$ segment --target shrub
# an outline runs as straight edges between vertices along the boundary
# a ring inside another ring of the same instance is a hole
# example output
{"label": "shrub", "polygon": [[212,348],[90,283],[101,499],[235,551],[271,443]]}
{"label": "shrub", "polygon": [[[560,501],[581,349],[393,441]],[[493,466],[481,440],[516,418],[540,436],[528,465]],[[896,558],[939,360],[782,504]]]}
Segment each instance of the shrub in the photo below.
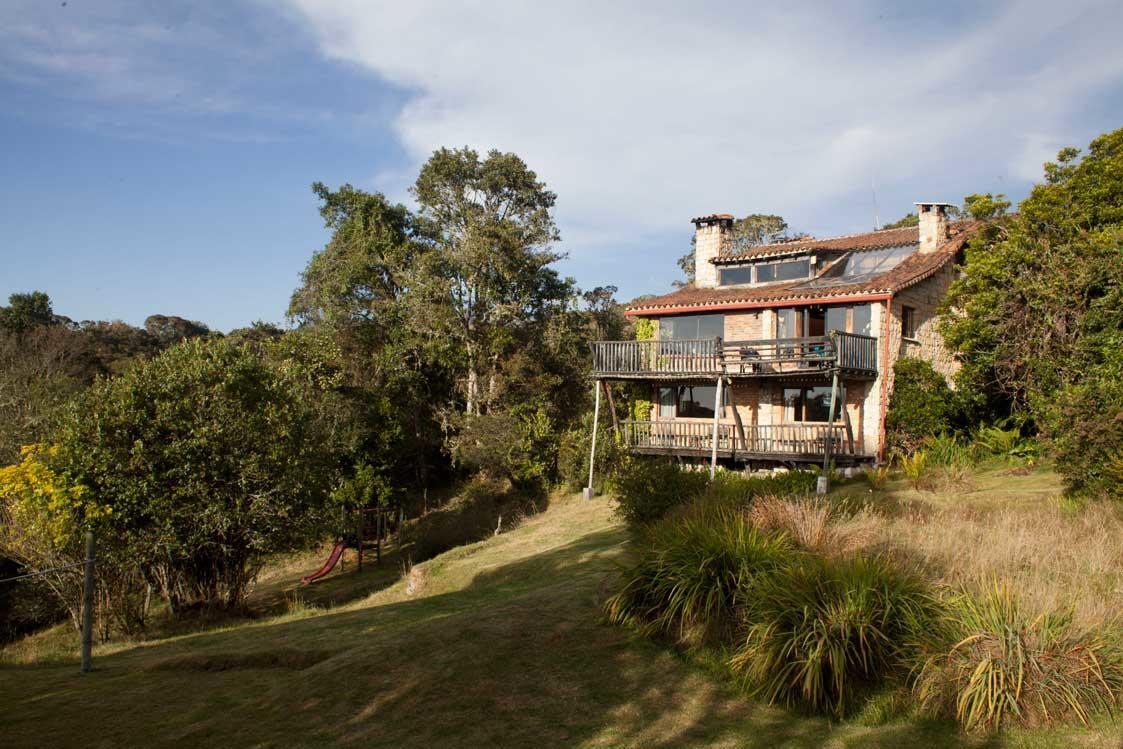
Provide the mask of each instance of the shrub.
{"label": "shrub", "polygon": [[870,489],[877,491],[881,490],[886,486],[891,474],[890,468],[885,465],[867,467],[862,474]]}
{"label": "shrub", "polygon": [[1086,723],[1093,711],[1114,709],[1123,691],[1123,651],[1101,631],[1078,631],[1073,625],[1070,613],[1052,613],[1031,617],[1023,611],[1009,590],[996,585],[980,598],[963,593],[950,602],[945,620],[929,648],[937,651],[921,663],[913,689],[922,706],[941,715],[953,716],[968,730],[991,730],[1010,722],[1033,725],[1074,717]]}
{"label": "shrub", "polygon": [[906,478],[914,489],[919,490],[925,486],[927,481],[928,457],[924,451],[918,451],[910,455],[904,456],[901,460],[901,467]]}
{"label": "shrub", "polygon": [[986,456],[1000,458],[1009,462],[1020,462],[1036,459],[1038,451],[1038,446],[1036,441],[1022,436],[1019,429],[1003,429],[997,426],[982,426],[976,433],[974,439],[974,445],[978,452]]}
{"label": "shrub", "polygon": [[637,523],[658,519],[670,508],[688,501],[702,492],[707,485],[708,477],[706,473],[689,469],[678,463],[654,458],[632,456],[624,459],[612,477],[611,486],[618,501],[618,511],[628,522]]}
{"label": "shrub", "polygon": [[750,522],[760,530],[784,534],[799,548],[811,552],[828,555],[846,554],[868,544],[871,538],[871,527],[865,520],[868,516],[864,513],[851,517],[844,517],[826,500],[812,496],[786,499],[775,495],[767,495],[754,500],[749,511]]}
{"label": "shrub", "polygon": [[754,475],[750,476],[730,471],[722,471],[717,473],[714,480],[707,485],[701,496],[707,500],[731,506],[748,506],[756,497],[769,496],[798,496],[812,493],[816,490],[817,474],[809,471],[788,471],[765,475]]}
{"label": "shrub", "polygon": [[820,712],[842,715],[852,706],[859,693],[905,670],[912,643],[936,616],[936,602],[920,579],[904,572],[882,557],[831,558],[804,556],[772,574],[755,579],[752,594],[743,596],[744,634],[729,663],[751,692],[771,703],[805,706]]}
{"label": "shrub", "polygon": [[[558,471],[561,484],[566,490],[576,493],[585,487],[588,482],[590,445],[592,430],[592,416],[588,413],[582,424],[564,432],[559,439],[558,458]],[[609,425],[602,423],[598,433],[594,482],[599,492],[613,474],[618,470],[621,462],[627,456]]]}
{"label": "shrub", "polygon": [[894,386],[886,418],[890,446],[895,450],[911,452],[919,448],[924,438],[931,437],[951,431],[957,414],[956,395],[942,375],[935,371],[930,362],[912,357],[903,357],[894,366]]}
{"label": "shrub", "polygon": [[[196,338],[178,345],[112,379],[98,382],[66,408],[55,436],[59,445],[50,466],[108,509],[94,521],[98,535],[100,569],[121,569],[123,579],[133,579],[143,599],[146,581],[156,587],[174,612],[193,605],[239,606],[265,556],[299,548],[319,538],[326,527],[329,490],[338,477],[336,431],[328,427],[345,407],[328,400],[332,376],[292,360],[274,361],[253,350],[223,341]],[[66,507],[62,520],[75,529],[89,513]],[[67,545],[78,548],[76,532],[68,531]]]}
{"label": "shrub", "polygon": [[930,463],[939,466],[963,466],[972,462],[972,446],[957,435],[943,434],[927,437],[922,441],[921,446],[926,454]]}
{"label": "shrub", "polygon": [[701,642],[729,634],[734,623],[734,613],[756,578],[775,568],[791,556],[791,547],[786,538],[766,535],[750,526],[741,514],[731,509],[697,503],[682,517],[665,519],[648,527],[638,543],[639,559],[626,574],[624,587],[607,601],[605,608],[610,622],[632,626],[647,634],[662,634],[684,642]]}

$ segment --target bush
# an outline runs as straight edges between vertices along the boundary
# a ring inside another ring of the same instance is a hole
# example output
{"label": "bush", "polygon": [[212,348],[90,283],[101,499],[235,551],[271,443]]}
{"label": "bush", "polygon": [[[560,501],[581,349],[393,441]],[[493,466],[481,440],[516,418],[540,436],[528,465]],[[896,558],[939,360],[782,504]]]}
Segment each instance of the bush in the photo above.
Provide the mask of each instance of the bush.
{"label": "bush", "polygon": [[736,510],[697,503],[684,517],[667,519],[647,527],[638,545],[639,559],[626,574],[624,588],[606,602],[606,611],[610,621],[631,626],[647,634],[663,634],[684,643],[711,641],[730,634],[734,621],[734,614],[757,577],[774,569],[793,555],[787,538],[766,535],[754,528]]}
{"label": "bush", "polygon": [[889,467],[885,465],[867,467],[862,473],[863,477],[871,490],[878,491],[884,489],[890,477],[891,472]]}
{"label": "bush", "polygon": [[619,502],[619,512],[630,522],[645,522],[662,517],[670,508],[695,500],[724,505],[730,507],[747,507],[755,497],[772,495],[795,496],[814,493],[818,474],[807,471],[790,471],[764,476],[749,476],[729,471],[719,471],[711,482],[707,472],[656,458],[632,457],[623,459],[612,480],[612,488]]}
{"label": "bush", "polygon": [[1038,453],[1038,443],[1034,440],[1023,437],[1019,429],[1003,429],[997,426],[981,426],[976,433],[974,440],[974,446],[977,452],[984,456],[999,458],[1009,462],[1019,462],[1030,461],[1036,458]]}
{"label": "bush", "polygon": [[1064,478],[1066,486],[1072,493],[1119,498],[1123,491],[1123,478],[1114,469],[1114,462],[1123,455],[1123,376],[1110,378],[1090,378],[1086,381],[1069,387],[1055,396],[1046,421],[1048,437],[1056,458],[1056,469]]}
{"label": "bush", "polygon": [[967,730],[992,730],[1008,723],[1034,725],[1075,717],[1086,724],[1093,711],[1114,710],[1123,691],[1123,655],[1117,643],[1102,632],[1075,630],[1070,613],[1053,613],[1032,617],[1024,612],[1007,589],[996,586],[981,598],[963,593],[950,602],[948,612],[929,648],[936,651],[920,664],[914,690],[920,704],[936,713],[956,718]]}
{"label": "bush", "polygon": [[886,419],[890,449],[907,453],[917,450],[926,437],[932,437],[952,431],[957,415],[957,398],[942,375],[935,371],[930,362],[912,357],[905,357],[898,360],[894,366],[894,384]]}
{"label": "bush", "polygon": [[628,522],[635,523],[646,522],[660,518],[672,507],[685,503],[697,496],[705,489],[708,482],[708,475],[704,472],[689,469],[676,462],[653,458],[630,456],[623,460],[611,479],[611,487],[618,501],[618,511]]}
{"label": "bush", "polygon": [[915,490],[919,490],[927,485],[928,456],[926,452],[922,451],[918,451],[912,454],[904,456],[901,460],[901,466],[902,470],[910,484]]}
{"label": "bush", "polygon": [[751,595],[743,596],[744,634],[729,663],[752,693],[772,703],[804,706],[820,712],[842,715],[853,705],[858,694],[906,670],[912,644],[936,617],[937,603],[921,580],[900,570],[883,557],[826,558],[804,555],[770,575],[755,579]]}
{"label": "bush", "polygon": [[[562,434],[559,441],[558,458],[558,470],[560,481],[565,489],[575,493],[581,491],[587,484],[589,472],[589,459],[592,430],[592,414],[587,414],[581,425],[570,429]],[[610,426],[602,424],[598,432],[594,483],[598,491],[602,490],[611,477],[619,468],[626,455]]]}
{"label": "bush", "polygon": [[[120,569],[122,580],[133,580],[143,598],[146,581],[155,586],[175,612],[192,605],[240,606],[264,556],[299,548],[319,539],[326,526],[330,488],[339,476],[334,431],[327,426],[344,409],[326,400],[333,382],[330,371],[314,371],[294,360],[274,361],[256,351],[224,341],[197,338],[175,346],[111,380],[99,381],[67,408],[55,435],[58,445],[50,466],[107,509],[94,519],[80,497],[59,510],[58,521],[68,529],[58,546],[78,550],[81,525],[96,525],[100,570]],[[131,592],[122,592],[113,598],[126,600]]]}
{"label": "bush", "polygon": [[964,466],[970,464],[973,459],[973,446],[958,436],[949,434],[942,434],[934,436],[926,437],[921,443],[922,450],[927,454],[928,463],[938,466]]}

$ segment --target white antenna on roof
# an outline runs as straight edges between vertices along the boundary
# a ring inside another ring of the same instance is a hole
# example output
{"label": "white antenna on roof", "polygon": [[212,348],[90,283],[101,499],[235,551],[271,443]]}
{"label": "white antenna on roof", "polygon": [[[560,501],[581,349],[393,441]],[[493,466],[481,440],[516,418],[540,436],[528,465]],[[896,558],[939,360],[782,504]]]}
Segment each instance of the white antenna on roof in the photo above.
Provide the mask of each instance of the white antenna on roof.
{"label": "white antenna on roof", "polygon": [[880,230],[880,224],[878,208],[877,204],[876,191],[873,178],[871,176],[871,191],[873,200],[874,216],[874,231]]}

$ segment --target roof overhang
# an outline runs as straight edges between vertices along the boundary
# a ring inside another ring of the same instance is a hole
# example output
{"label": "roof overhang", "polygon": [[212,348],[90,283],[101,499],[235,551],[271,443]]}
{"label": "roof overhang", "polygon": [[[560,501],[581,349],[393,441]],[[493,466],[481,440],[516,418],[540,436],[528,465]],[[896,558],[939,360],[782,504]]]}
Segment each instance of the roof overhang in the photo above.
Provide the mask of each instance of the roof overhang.
{"label": "roof overhang", "polygon": [[891,298],[890,291],[847,295],[831,295],[812,298],[799,297],[764,301],[713,303],[693,305],[677,305],[661,307],[625,310],[625,317],[642,317],[714,311],[738,311],[787,307],[809,306],[830,303],[886,301]]}

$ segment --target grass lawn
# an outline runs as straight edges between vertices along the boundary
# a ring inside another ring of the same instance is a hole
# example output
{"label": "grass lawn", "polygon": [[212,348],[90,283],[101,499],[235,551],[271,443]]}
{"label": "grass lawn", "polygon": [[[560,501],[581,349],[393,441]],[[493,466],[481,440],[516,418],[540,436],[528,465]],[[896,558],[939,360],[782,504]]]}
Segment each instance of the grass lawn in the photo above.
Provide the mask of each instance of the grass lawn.
{"label": "grass lawn", "polygon": [[[1008,732],[992,738],[964,738],[953,725],[929,721],[832,722],[754,703],[710,676],[701,662],[635,638],[601,622],[600,605],[626,552],[627,530],[614,515],[610,500],[564,498],[509,533],[441,555],[401,576],[397,559],[356,574],[353,567],[293,599],[292,583],[319,564],[310,555],[270,569],[258,593],[261,605],[290,609],[285,613],[146,642],[108,645],[95,652],[96,672],[80,677],[75,658],[48,658],[54,647],[73,653],[72,634],[60,628],[8,649],[0,661],[0,747],[207,745],[277,747],[339,745],[402,747],[488,746],[677,747],[689,746],[766,747],[1063,746],[1120,747],[1123,730],[1105,720],[1092,728]],[[1001,534],[1019,526],[1009,507],[1034,516],[1044,514],[1063,539],[1090,531],[1086,510],[1067,508],[1057,502],[1055,481],[1041,472],[1025,477],[992,472],[971,487],[941,494],[892,486],[882,499],[904,507],[885,532],[902,533],[910,512],[931,524],[945,512],[960,537],[976,522],[967,542],[986,545],[988,525]],[[1036,574],[1025,566],[1049,568],[1047,559],[1014,561],[1029,585]],[[1118,581],[1096,578],[1112,606],[1120,594]],[[1095,538],[1084,553],[1099,554],[1097,565],[1118,564],[1103,557]],[[935,561],[940,555],[933,540],[918,553]],[[981,563],[974,559],[961,572],[969,578]],[[857,484],[841,488],[840,493],[867,491]],[[1049,551],[1036,541],[1034,554]]]}

